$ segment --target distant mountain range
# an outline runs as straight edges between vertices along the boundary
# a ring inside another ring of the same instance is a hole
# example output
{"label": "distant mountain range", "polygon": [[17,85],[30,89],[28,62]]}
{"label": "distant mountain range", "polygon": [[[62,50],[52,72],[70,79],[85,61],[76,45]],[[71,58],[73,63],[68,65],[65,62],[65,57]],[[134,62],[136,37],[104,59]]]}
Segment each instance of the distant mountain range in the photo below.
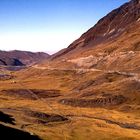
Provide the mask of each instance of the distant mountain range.
{"label": "distant mountain range", "polygon": [[39,62],[44,59],[47,59],[49,56],[49,54],[41,52],[33,53],[34,52],[22,51],[15,50],[13,51],[0,51],[0,65],[9,66],[20,66],[29,65]]}

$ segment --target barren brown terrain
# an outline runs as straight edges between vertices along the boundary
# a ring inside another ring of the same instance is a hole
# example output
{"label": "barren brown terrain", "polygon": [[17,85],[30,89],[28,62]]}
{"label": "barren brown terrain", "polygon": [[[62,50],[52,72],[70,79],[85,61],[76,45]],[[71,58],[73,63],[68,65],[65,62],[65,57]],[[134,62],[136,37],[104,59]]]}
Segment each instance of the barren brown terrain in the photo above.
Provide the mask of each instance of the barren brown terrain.
{"label": "barren brown terrain", "polygon": [[25,139],[61,140],[140,140],[140,60],[140,0],[133,0],[113,11],[103,18],[97,24],[75,41],[67,48],[55,54],[48,59],[38,64],[16,71],[11,71],[5,68],[1,67],[0,72],[0,125],[12,128],[34,137]]}

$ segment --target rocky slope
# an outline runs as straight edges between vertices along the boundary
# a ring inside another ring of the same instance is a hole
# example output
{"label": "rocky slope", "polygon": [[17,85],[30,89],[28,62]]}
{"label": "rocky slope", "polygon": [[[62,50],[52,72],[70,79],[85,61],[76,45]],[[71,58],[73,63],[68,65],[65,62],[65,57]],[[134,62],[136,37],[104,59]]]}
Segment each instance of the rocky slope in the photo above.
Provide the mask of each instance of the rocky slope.
{"label": "rocky slope", "polygon": [[139,35],[140,29],[140,0],[131,0],[131,1],[114,10],[97,22],[97,24],[86,32],[78,39],[71,44],[70,44],[68,48],[64,49],[57,53],[52,56],[51,61],[51,65],[55,67],[67,67],[71,68],[72,67],[89,68],[93,68],[115,70],[121,69],[132,70],[138,70],[138,67],[137,67],[140,63],[138,60],[140,57],[140,52],[139,54],[140,46],[140,38],[139,40],[140,33]]}
{"label": "rocky slope", "polygon": [[44,59],[46,59],[50,56],[48,54],[41,52],[34,53],[25,51],[19,51],[15,50],[13,51],[7,51],[9,52],[4,51],[0,51],[0,65],[11,66],[18,66],[31,65],[31,64],[39,62]]}

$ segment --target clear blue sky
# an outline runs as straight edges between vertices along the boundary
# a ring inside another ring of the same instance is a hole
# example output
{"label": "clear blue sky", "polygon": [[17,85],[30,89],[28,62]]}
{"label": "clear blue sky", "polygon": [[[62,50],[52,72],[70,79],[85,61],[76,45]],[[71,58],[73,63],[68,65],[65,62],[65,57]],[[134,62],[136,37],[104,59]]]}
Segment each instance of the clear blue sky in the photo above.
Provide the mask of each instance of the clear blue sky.
{"label": "clear blue sky", "polygon": [[97,21],[115,8],[119,7],[119,6],[128,1],[129,0],[0,0],[0,50],[11,50],[16,49],[20,50],[39,51],[44,51],[48,52],[53,53],[61,49],[66,47],[73,41],[77,38],[84,32],[94,25]]}

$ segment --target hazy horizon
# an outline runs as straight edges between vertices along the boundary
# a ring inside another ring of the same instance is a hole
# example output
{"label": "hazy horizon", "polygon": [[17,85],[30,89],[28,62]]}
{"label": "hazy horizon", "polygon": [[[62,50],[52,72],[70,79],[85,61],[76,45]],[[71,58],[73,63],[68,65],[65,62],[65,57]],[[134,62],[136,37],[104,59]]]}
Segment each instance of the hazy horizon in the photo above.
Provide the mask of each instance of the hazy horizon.
{"label": "hazy horizon", "polygon": [[98,20],[104,16],[109,12],[118,7],[129,0],[104,0],[100,1],[96,0],[95,1],[91,0],[51,0],[0,0],[0,31],[1,29],[0,36],[0,50],[23,50],[35,52],[46,52],[52,54],[64,48],[65,48],[82,34],[94,25]]}

